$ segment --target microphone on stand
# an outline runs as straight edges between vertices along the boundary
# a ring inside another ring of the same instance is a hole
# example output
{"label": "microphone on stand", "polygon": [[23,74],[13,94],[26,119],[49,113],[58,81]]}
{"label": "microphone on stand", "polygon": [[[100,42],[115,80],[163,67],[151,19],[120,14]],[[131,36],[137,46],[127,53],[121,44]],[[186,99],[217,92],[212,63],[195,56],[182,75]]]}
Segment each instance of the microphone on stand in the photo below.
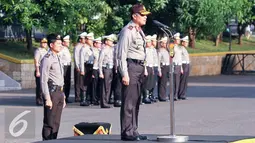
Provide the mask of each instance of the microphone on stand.
{"label": "microphone on stand", "polygon": [[164,28],[170,28],[168,26],[156,20],[153,20],[153,22],[156,26]]}

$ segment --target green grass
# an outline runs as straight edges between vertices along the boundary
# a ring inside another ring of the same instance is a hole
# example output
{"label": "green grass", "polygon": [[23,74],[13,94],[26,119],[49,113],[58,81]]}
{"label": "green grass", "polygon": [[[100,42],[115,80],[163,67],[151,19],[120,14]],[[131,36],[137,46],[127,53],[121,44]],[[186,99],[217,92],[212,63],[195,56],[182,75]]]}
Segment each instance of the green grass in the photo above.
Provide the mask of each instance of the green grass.
{"label": "green grass", "polygon": [[31,51],[29,52],[26,48],[26,44],[21,42],[1,42],[0,45],[0,53],[19,59],[23,60],[28,59],[33,59],[33,51]]}
{"label": "green grass", "polygon": [[[33,54],[34,48],[31,52],[27,51],[26,47],[26,43],[20,42],[0,42],[0,53],[22,60],[33,59]],[[188,48],[189,53],[205,53],[220,52],[224,52],[229,51],[229,43],[228,43],[225,38],[223,43],[222,41],[217,48],[214,46],[214,42],[207,40],[197,40],[196,43],[196,48],[194,49]],[[246,51],[255,50],[255,39],[253,36],[252,38],[248,40],[245,38],[243,38],[243,43],[242,45],[238,45],[236,39],[232,41],[232,51]],[[33,41],[33,47],[38,47],[41,45],[38,43]],[[72,49],[74,48],[71,48],[70,52],[72,53]]]}
{"label": "green grass", "polygon": [[[188,48],[189,53],[203,53],[220,52],[224,52],[229,51],[229,43],[227,42],[222,42],[217,46],[219,47],[213,46],[216,44],[212,41],[204,40],[197,40],[196,43],[196,49]],[[232,43],[232,51],[248,51],[255,50],[255,38],[252,38],[248,40],[244,38],[243,41],[242,45],[237,44],[237,39],[233,40]]]}

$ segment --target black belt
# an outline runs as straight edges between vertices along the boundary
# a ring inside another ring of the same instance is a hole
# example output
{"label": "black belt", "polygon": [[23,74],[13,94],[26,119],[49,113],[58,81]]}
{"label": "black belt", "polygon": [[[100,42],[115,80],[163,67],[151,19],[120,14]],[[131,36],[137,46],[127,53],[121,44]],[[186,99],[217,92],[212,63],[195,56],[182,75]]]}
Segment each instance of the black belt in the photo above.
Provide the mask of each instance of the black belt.
{"label": "black belt", "polygon": [[63,90],[63,86],[53,85],[49,87],[49,91],[52,92],[64,91]]}
{"label": "black belt", "polygon": [[139,60],[135,59],[127,58],[127,62],[132,62],[140,65],[144,65],[144,60]]}

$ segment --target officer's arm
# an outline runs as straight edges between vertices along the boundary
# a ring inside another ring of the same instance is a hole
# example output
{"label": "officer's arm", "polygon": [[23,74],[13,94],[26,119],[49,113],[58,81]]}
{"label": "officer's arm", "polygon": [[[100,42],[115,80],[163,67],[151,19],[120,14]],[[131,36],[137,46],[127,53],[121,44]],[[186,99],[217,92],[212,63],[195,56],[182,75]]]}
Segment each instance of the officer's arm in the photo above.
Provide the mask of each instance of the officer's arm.
{"label": "officer's arm", "polygon": [[128,48],[129,48],[132,42],[132,32],[131,30],[127,28],[128,29],[124,29],[121,33],[119,37],[118,50],[118,59],[120,60],[119,64],[120,70],[122,77],[127,76],[128,76],[127,61],[126,62],[127,58]]}
{"label": "officer's arm", "polygon": [[84,53],[86,52],[84,47],[83,46],[80,50],[79,56],[80,56],[79,60],[81,61],[79,62],[80,64],[79,63],[80,67],[79,68],[81,72],[84,72],[84,64],[85,54]]}
{"label": "officer's arm", "polygon": [[101,51],[99,57],[98,63],[99,67],[98,66],[99,70],[99,74],[102,75],[103,73],[102,68],[103,64],[102,66],[103,62],[103,61],[105,54],[105,49],[104,49],[102,50]]}
{"label": "officer's arm", "polygon": [[80,53],[79,55],[80,51],[76,49],[78,48],[77,47],[80,45],[77,45],[74,51],[74,56],[76,68],[80,69],[79,68],[79,61],[76,59],[79,59]]}
{"label": "officer's arm", "polygon": [[50,99],[50,95],[48,85],[49,74],[50,66],[51,66],[50,63],[50,58],[48,57],[44,57],[41,64],[42,64],[41,69],[41,86],[43,95],[45,100],[49,100]]}
{"label": "officer's arm", "polygon": [[156,53],[159,55],[157,55],[158,59],[158,72],[161,72],[161,64],[160,66],[161,62],[160,64],[161,60],[161,55],[162,57],[161,52]]}
{"label": "officer's arm", "polygon": [[36,49],[34,53],[34,63],[36,72],[40,71],[39,70],[39,64],[40,54],[38,49]]}

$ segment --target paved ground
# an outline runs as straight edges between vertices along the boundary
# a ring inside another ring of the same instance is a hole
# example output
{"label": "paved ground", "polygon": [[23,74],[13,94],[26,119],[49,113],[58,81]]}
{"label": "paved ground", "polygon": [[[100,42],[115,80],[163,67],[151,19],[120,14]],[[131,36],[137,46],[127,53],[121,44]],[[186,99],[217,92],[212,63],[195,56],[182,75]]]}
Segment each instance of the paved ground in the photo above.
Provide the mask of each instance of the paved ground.
{"label": "paved ground", "polygon": [[[188,96],[188,100],[175,102],[175,110],[176,134],[193,135],[224,135],[251,136],[255,136],[255,112],[254,108],[255,104],[255,76],[209,76],[205,77],[191,77],[189,81]],[[1,92],[0,95],[0,142],[26,142],[41,141],[41,135],[43,112],[42,107],[38,107],[34,106],[34,90],[28,90]],[[63,110],[61,126],[59,133],[59,138],[73,136],[72,126],[77,123],[82,122],[90,122],[101,121],[113,123],[112,134],[120,134],[119,108],[103,109],[96,107],[89,107],[83,108],[73,105],[69,105]],[[35,132],[35,137],[30,139],[22,139],[10,140],[5,138],[4,125],[7,121],[4,121],[5,109],[10,107],[19,108],[34,108],[36,112],[35,123],[36,121]],[[169,112],[169,102],[165,103],[157,103],[149,105],[142,105],[141,107],[139,119],[139,129],[140,133],[153,134],[168,134],[170,129]]]}

